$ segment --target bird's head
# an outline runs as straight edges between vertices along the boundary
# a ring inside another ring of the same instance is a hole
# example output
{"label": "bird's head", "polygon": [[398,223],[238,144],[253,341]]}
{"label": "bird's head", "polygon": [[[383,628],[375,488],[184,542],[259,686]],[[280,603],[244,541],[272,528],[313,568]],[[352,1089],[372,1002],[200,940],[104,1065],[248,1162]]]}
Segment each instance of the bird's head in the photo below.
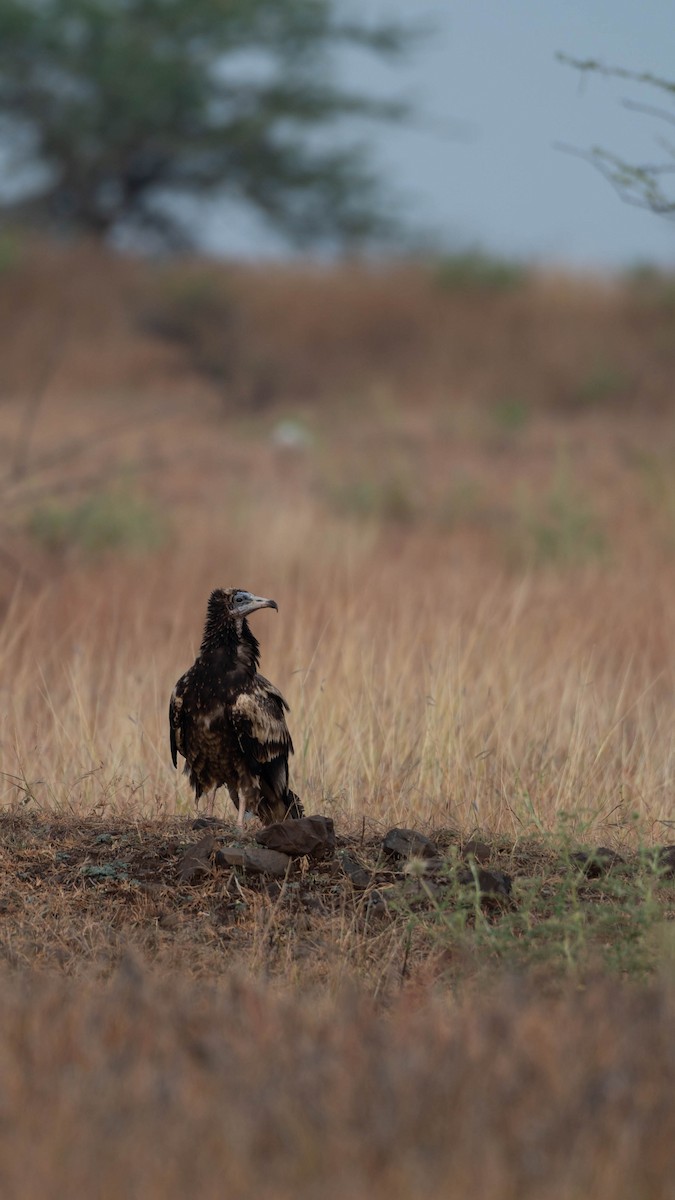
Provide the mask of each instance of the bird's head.
{"label": "bird's head", "polygon": [[257,664],[258,644],[246,621],[247,616],[259,609],[278,607],[274,600],[258,596],[242,589],[224,589],[213,590],[209,598],[201,647],[202,651],[227,646],[234,652],[233,647],[238,647],[237,654],[241,655],[243,645],[249,646],[250,660],[254,670]]}
{"label": "bird's head", "polygon": [[273,600],[255,595],[243,589],[233,588],[229,589],[216,589],[211,595],[209,602],[209,610],[224,617],[244,618],[259,609],[268,608],[278,609],[277,603]]}

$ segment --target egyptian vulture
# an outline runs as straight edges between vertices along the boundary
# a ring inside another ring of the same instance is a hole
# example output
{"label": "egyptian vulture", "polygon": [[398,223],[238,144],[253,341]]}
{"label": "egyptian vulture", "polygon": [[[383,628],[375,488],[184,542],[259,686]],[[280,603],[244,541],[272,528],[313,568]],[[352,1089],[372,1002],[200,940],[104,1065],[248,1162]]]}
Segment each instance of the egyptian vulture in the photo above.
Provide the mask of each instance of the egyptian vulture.
{"label": "egyptian vulture", "polygon": [[278,608],[276,602],[237,588],[214,590],[209,599],[201,647],[194,665],[178,680],[169,702],[170,744],[174,768],[179,754],[186,759],[184,770],[194,788],[197,805],[202,794],[209,793],[207,808],[212,813],[217,789],[224,783],[238,812],[238,825],[243,826],[246,811],[254,813],[267,825],[288,817],[300,817],[303,812],[299,799],[288,787],[288,757],[294,750],[284,714],[289,707],[278,689],[258,672],[259,644],[248,625],[247,616],[262,608]]}

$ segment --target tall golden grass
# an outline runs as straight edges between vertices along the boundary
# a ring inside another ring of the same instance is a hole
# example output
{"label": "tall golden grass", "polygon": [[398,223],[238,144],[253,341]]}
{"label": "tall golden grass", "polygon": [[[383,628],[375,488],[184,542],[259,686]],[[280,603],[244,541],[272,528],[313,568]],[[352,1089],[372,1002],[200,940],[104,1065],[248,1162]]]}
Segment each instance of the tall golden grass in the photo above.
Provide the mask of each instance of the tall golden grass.
{"label": "tall golden grass", "polygon": [[[661,369],[673,349],[667,302],[588,282],[530,280],[514,295],[445,294],[425,272],[262,272],[216,271],[209,295],[226,294],[254,348],[264,328],[275,343],[280,384],[261,413],[218,410],[212,386],[177,363],[178,348],[152,341],[140,319],[159,284],[148,268],[114,262],[103,291],[94,284],[109,265],[85,247],[72,260],[64,282],[70,331],[53,362],[49,328],[39,342],[34,313],[57,319],[58,279],[69,262],[53,250],[28,256],[16,279],[2,280],[5,302],[14,289],[13,398],[0,409],[8,471],[26,407],[35,402],[35,367],[17,331],[34,332],[35,357],[45,356],[43,383],[20,478],[5,478],[3,493],[14,562],[2,574],[6,608],[0,634],[4,803],[23,797],[36,806],[86,812],[128,808],[145,814],[190,809],[189,788],[169,763],[165,713],[171,686],[198,646],[207,596],[213,587],[234,584],[274,595],[281,613],[256,617],[264,671],[280,685],[291,703],[295,784],[308,808],[361,818],[487,828],[514,835],[571,821],[573,829],[661,839],[672,816],[675,515],[668,388]],[[33,510],[79,482],[83,494],[121,474],[168,518],[172,537],[165,551],[86,558],[74,547],[43,553],[23,532]],[[275,424],[289,412],[308,436],[305,448],[287,451],[273,443]],[[502,414],[517,370],[525,417],[522,429]],[[309,363],[313,382],[291,405],[287,393]],[[355,346],[356,394],[338,367]],[[618,366],[599,380],[591,373],[599,354]],[[570,401],[573,368],[591,391]],[[612,393],[614,376],[631,380],[631,399]],[[90,381],[100,369],[99,390],[83,393],[85,357]],[[639,390],[658,347],[658,378]],[[115,360],[120,364],[118,404],[111,409]],[[554,362],[569,381],[554,391]],[[322,356],[327,367],[324,391],[317,370]],[[163,386],[167,407],[155,407]]]}
{"label": "tall golden grass", "polygon": [[675,640],[672,612],[673,567],[665,564],[646,579],[629,565],[519,574],[450,559],[442,540],[399,531],[393,538],[377,529],[355,529],[308,508],[254,506],[233,528],[224,509],[149,563],[126,557],[92,568],[74,568],[33,595],[17,588],[1,630],[4,802],[24,796],[40,807],[86,812],[130,808],[142,815],[190,808],[188,783],[170,767],[166,707],[171,687],[197,650],[208,592],[216,585],[246,586],[277,599],[280,615],[261,614],[253,622],[262,644],[262,667],[286,692],[296,750],[292,776],[308,811],[327,811],[353,822],[364,816],[395,822],[478,827],[515,836],[571,818],[574,829],[662,838],[672,816],[673,728],[670,711]]}

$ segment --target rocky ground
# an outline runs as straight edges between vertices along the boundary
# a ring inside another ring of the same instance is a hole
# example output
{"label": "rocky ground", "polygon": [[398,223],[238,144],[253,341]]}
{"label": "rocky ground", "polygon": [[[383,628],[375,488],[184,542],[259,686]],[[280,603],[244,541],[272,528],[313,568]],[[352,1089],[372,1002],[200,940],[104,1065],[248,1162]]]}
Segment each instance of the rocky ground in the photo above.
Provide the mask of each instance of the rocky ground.
{"label": "rocky ground", "polygon": [[375,829],[364,822],[360,831],[336,831],[332,818],[318,815],[242,833],[232,823],[208,818],[147,821],[46,817],[15,811],[0,817],[2,956],[11,966],[35,965],[106,970],[131,950],[164,966],[176,960],[200,974],[252,968],[293,975],[304,962],[309,975],[325,979],[342,964],[383,986],[421,974],[458,979],[485,967],[549,966],[553,974],[592,967],[595,960],[629,973],[650,971],[661,932],[675,915],[675,846],[646,850],[567,846],[560,839],[513,841],[485,836],[460,837],[456,830]]}

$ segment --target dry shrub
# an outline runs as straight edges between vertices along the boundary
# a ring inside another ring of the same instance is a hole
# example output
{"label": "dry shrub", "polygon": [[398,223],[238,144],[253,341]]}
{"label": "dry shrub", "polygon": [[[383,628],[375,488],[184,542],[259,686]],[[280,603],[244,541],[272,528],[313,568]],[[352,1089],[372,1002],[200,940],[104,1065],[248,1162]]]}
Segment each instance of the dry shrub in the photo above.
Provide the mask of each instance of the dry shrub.
{"label": "dry shrub", "polygon": [[151,286],[142,325],[185,347],[193,366],[213,380],[230,405],[254,408],[299,401],[311,407],[374,387],[410,391],[427,402],[442,394],[469,395],[484,405],[515,396],[538,411],[559,411],[574,415],[592,410],[661,411],[670,407],[669,380],[675,358],[670,306],[656,303],[647,308],[638,296],[622,286],[541,276],[524,277],[514,291],[499,286],[447,288],[438,282],[438,273],[415,264],[351,265],[328,269],[305,267],[222,268],[204,264],[175,270]]}
{"label": "dry shrub", "polygon": [[224,398],[229,408],[262,409],[276,403],[326,404],[373,389],[414,391],[417,401],[432,402],[452,394],[482,404],[499,404],[512,397],[536,410],[578,415],[589,411],[662,412],[670,407],[675,348],[669,292],[654,292],[647,303],[641,291],[623,284],[560,276],[526,275],[513,291],[498,284],[446,288],[436,267],[409,263],[242,267],[189,260],[165,269],[103,253],[92,243],[61,246],[35,240],[23,245],[17,264],[0,275],[0,381],[6,396],[29,396],[48,374],[53,392],[76,399],[95,393],[117,399],[132,389],[175,397],[177,388]]}
{"label": "dry shrub", "polygon": [[553,999],[524,983],[494,980],[490,990],[459,1003],[429,992],[406,993],[382,1013],[351,987],[341,993],[290,997],[239,979],[220,986],[148,976],[131,958],[105,986],[30,975],[0,982],[0,1063],[3,1120],[0,1129],[0,1166],[6,1198],[75,1195],[161,1197],[198,1196],[356,1198],[489,1195],[496,1200],[664,1199],[672,1195],[674,1020],[672,994],[661,986],[638,993],[599,982]]}

